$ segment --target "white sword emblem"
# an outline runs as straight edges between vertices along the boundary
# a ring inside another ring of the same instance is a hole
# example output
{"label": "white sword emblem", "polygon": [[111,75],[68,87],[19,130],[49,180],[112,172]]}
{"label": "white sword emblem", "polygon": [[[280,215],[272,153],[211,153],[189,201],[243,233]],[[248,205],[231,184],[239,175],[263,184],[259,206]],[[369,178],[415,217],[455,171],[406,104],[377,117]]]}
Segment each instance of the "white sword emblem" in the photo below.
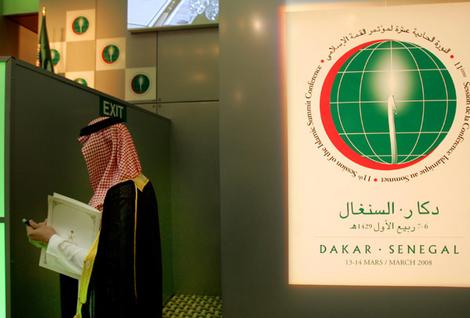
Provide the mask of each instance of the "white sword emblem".
{"label": "white sword emblem", "polygon": [[395,119],[395,115],[397,110],[395,102],[393,95],[388,96],[388,116],[389,132],[391,151],[391,163],[396,165],[397,161],[397,145],[396,136]]}

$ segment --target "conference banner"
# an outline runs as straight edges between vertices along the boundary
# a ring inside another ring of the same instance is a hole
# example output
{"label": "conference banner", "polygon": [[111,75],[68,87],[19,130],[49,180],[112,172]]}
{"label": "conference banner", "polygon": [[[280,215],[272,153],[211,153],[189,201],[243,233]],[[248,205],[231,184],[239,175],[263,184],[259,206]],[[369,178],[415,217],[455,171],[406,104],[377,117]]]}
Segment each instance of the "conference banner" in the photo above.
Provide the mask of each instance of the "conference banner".
{"label": "conference banner", "polygon": [[470,287],[470,18],[470,3],[390,6],[350,6],[345,9],[287,8],[284,14],[284,31],[283,42],[285,62],[288,182],[289,284],[298,285],[415,286]]}

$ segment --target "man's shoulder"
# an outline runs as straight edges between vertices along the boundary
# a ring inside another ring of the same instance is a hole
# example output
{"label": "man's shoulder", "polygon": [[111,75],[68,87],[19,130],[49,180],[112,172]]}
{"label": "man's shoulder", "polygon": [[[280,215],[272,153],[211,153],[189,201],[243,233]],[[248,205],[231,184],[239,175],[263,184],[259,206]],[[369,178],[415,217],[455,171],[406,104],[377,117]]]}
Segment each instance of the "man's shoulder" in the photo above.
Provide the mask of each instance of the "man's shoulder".
{"label": "man's shoulder", "polygon": [[[135,188],[135,183],[133,179],[129,179],[131,180],[127,180],[120,182],[109,188],[107,194],[126,192],[130,191],[134,192]],[[150,180],[148,180],[145,185],[144,189],[154,189]]]}
{"label": "man's shoulder", "polygon": [[134,182],[131,180],[127,180],[118,183],[109,188],[107,192],[106,196],[117,195],[124,195],[133,193],[135,188],[134,186]]}

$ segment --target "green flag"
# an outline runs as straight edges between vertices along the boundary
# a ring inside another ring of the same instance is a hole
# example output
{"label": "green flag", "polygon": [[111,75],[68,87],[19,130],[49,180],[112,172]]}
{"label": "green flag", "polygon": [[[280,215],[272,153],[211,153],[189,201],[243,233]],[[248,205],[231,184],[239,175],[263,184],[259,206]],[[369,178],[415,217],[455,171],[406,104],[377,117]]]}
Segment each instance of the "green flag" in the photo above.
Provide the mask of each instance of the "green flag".
{"label": "green flag", "polygon": [[36,65],[37,66],[50,71],[54,73],[50,47],[47,33],[46,20],[45,12],[45,8],[43,6],[42,15],[41,29],[39,34],[38,53]]}

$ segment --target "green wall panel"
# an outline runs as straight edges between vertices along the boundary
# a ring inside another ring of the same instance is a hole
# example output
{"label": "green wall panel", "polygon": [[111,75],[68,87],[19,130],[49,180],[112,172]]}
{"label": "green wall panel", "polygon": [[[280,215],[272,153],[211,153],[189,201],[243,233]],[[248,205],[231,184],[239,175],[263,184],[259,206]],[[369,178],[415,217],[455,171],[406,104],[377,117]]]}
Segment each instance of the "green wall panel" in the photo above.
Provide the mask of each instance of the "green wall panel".
{"label": "green wall panel", "polygon": [[30,13],[38,12],[39,4],[39,0],[3,0],[2,11],[1,13],[4,15],[12,15]]}
{"label": "green wall panel", "polygon": [[5,217],[5,168],[4,170],[5,162],[5,126],[5,100],[6,78],[6,62],[0,62],[0,217]]}
{"label": "green wall panel", "polygon": [[5,224],[0,222],[0,318],[6,318],[6,259],[5,238]]}
{"label": "green wall panel", "polygon": [[202,102],[200,103],[173,103],[160,105],[158,113],[172,120],[171,149],[171,174],[172,244],[172,257],[174,284],[174,289],[177,294],[189,294],[220,295],[220,250],[219,183],[218,138],[218,112],[219,102]]}
{"label": "green wall panel", "polygon": [[[45,72],[39,71],[23,62],[11,60],[11,71],[12,83],[8,93],[10,117],[8,158],[12,164],[8,168],[10,192],[7,198],[9,251],[7,265],[10,264],[9,278],[11,289],[9,295],[12,318],[61,318],[60,307],[59,278],[57,274],[38,266],[39,255],[40,251],[28,242],[21,219],[25,217],[41,220],[47,215],[47,195],[56,192],[66,195],[87,203],[92,192],[79,144],[76,140],[80,128],[98,115],[99,95],[94,91],[88,90]],[[163,259],[164,279],[164,294],[167,299],[173,294],[172,285],[171,244],[170,159],[170,121],[129,105],[127,111],[128,125],[139,153],[141,162],[145,175],[151,179],[157,193],[161,225],[163,256],[171,255]],[[24,193],[28,193],[28,199],[24,200]],[[30,163],[34,157],[34,164]]]}

